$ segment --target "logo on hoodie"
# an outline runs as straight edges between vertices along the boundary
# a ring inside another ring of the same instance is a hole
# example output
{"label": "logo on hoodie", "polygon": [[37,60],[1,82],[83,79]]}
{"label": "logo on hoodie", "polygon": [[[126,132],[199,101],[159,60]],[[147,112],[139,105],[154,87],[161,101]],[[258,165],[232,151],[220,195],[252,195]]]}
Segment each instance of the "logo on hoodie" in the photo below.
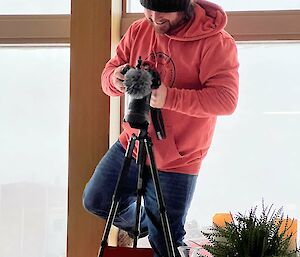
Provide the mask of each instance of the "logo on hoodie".
{"label": "logo on hoodie", "polygon": [[175,65],[171,57],[166,54],[162,52],[159,52],[155,53],[151,53],[146,59],[146,60],[154,63],[156,68],[160,75],[161,79],[162,82],[170,87],[173,87],[175,81],[176,75],[175,69]]}

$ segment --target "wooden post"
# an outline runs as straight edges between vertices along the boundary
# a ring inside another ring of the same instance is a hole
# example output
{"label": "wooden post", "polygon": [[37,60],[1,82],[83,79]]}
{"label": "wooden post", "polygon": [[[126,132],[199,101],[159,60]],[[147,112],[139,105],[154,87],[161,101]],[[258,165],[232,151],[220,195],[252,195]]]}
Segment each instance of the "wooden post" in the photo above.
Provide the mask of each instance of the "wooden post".
{"label": "wooden post", "polygon": [[103,94],[100,85],[100,76],[105,64],[110,57],[111,49],[111,1],[89,0],[72,0],[71,17],[71,67],[70,104],[70,123],[69,146],[69,190],[68,213],[68,229],[67,252],[67,257],[96,257],[99,247],[102,235],[104,225],[104,221],[86,212],[82,205],[82,193],[85,186],[92,174],[97,164],[108,148],[109,136],[109,97]]}

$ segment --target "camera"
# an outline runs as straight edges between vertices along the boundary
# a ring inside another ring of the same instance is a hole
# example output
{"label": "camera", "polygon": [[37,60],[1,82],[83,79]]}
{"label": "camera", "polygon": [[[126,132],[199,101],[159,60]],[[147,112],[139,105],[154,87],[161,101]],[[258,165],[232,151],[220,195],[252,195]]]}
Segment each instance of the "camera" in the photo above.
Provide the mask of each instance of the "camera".
{"label": "camera", "polygon": [[[150,122],[150,110],[153,117],[153,112],[157,112],[159,110],[159,114],[154,116],[161,118],[161,114],[159,109],[153,110],[150,106],[150,102],[151,94],[152,89],[156,89],[160,87],[161,82],[159,74],[153,67],[152,63],[146,61],[142,61],[140,56],[135,67],[126,66],[121,73],[125,76],[125,80],[123,82],[126,91],[130,97],[130,101],[128,107],[128,112],[124,119],[124,121],[128,122],[132,128],[141,129],[146,129]],[[161,121],[153,121],[154,126],[157,123],[161,123]]]}

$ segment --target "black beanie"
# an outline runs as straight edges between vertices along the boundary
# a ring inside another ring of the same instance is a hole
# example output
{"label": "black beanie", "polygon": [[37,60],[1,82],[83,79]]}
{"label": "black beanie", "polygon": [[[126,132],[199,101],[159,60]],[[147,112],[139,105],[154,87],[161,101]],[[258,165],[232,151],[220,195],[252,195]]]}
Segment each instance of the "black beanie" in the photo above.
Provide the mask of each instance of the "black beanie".
{"label": "black beanie", "polygon": [[187,8],[190,2],[190,0],[140,0],[141,5],[148,9],[159,12],[172,12],[185,11]]}

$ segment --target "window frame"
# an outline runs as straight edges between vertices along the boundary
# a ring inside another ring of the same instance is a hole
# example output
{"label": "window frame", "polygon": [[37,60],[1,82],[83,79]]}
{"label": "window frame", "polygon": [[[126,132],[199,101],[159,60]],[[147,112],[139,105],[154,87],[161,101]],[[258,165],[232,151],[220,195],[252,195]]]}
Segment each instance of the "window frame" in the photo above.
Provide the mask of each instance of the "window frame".
{"label": "window frame", "polygon": [[[277,10],[275,11],[230,11],[226,12],[228,17],[228,22],[225,29],[238,41],[262,41],[285,40],[300,40],[300,10]],[[136,20],[143,17],[143,13],[126,13],[126,0],[122,0],[122,4],[123,8],[121,22],[121,35],[123,35],[131,24]]]}
{"label": "window frame", "polygon": [[50,15],[0,15],[0,44],[51,44],[70,43],[70,14],[60,15]]}

